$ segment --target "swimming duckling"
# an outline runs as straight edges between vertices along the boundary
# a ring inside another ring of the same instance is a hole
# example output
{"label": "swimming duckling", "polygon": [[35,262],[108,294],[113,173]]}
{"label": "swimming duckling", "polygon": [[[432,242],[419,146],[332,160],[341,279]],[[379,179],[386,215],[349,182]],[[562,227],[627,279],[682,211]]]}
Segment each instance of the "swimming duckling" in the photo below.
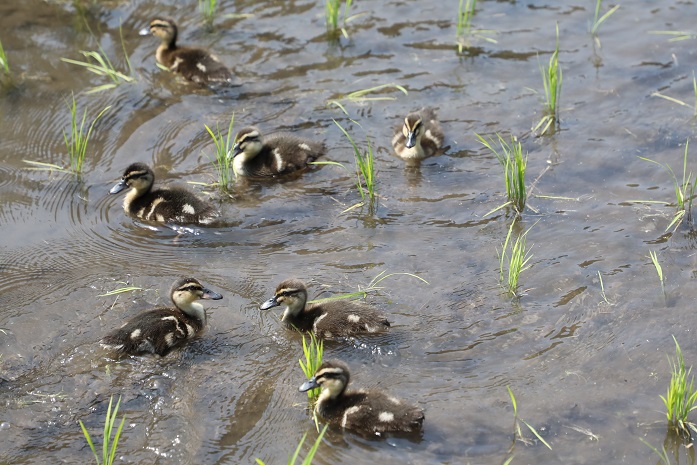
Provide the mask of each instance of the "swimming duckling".
{"label": "swimming duckling", "polygon": [[405,119],[403,124],[397,131],[392,140],[392,144],[395,151],[398,156],[406,160],[420,160],[434,155],[442,147],[444,140],[444,134],[437,118],[436,111],[432,108],[423,108],[422,110],[410,113]]}
{"label": "swimming duckling", "polygon": [[202,48],[185,46],[180,47],[176,44],[178,29],[174,21],[170,19],[156,18],[151,21],[149,26],[139,31],[140,35],[152,35],[161,39],[161,43],[157,49],[156,54],[157,62],[172,71],[182,74],[184,78],[202,84],[210,82],[232,82],[232,73],[222,64],[218,58]]}
{"label": "swimming duckling", "polygon": [[287,133],[279,133],[263,138],[259,129],[255,127],[245,127],[238,132],[233,150],[233,169],[236,175],[262,178],[274,177],[288,174],[307,168],[309,163],[326,154],[326,147],[323,143],[303,138]]}
{"label": "swimming duckling", "polygon": [[312,330],[319,339],[331,339],[385,331],[390,325],[385,316],[372,306],[359,302],[347,300],[338,300],[307,304],[307,290],[305,284],[297,279],[287,279],[278,285],[275,292],[275,296],[262,304],[259,309],[264,310],[283,304],[287,305],[281,318],[283,322],[296,328],[301,331],[307,331]]}
{"label": "swimming duckling", "polygon": [[220,216],[214,207],[199,198],[192,192],[183,188],[160,188],[153,190],[154,174],[150,167],[142,163],[133,163],[125,171],[120,182],[110,190],[110,194],[117,194],[127,187],[132,189],[126,196],[123,205],[126,212],[144,220],[164,222],[208,224]]}
{"label": "swimming duckling", "polygon": [[100,341],[102,347],[124,354],[136,355],[146,353],[152,353],[164,356],[172,349],[184,343],[201,332],[206,323],[206,313],[204,307],[196,301],[200,299],[207,299],[216,300],[223,299],[221,295],[203,287],[199,281],[193,278],[185,278],[176,281],[170,292],[171,299],[176,307],[160,307],[145,312],[128,321],[120,328],[110,333]]}
{"label": "swimming duckling", "polygon": [[346,390],[350,377],[347,365],[337,360],[331,360],[325,362],[319,367],[314,376],[299,387],[299,391],[304,392],[314,388],[322,388],[315,406],[315,412],[322,418],[331,424],[366,435],[381,435],[388,432],[397,433],[409,433],[420,432],[424,419],[424,412],[418,407],[410,405],[382,391],[376,390]]}

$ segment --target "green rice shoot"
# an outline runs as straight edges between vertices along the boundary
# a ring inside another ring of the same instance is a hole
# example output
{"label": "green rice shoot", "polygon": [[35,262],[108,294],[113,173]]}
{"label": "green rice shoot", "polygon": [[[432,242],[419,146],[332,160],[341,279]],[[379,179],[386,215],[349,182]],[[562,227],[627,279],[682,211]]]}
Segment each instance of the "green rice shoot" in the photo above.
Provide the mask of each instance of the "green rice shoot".
{"label": "green rice shoot", "polygon": [[234,112],[230,119],[226,136],[222,134],[218,124],[216,124],[216,133],[209,126],[204,124],[207,131],[211,137],[215,145],[215,160],[213,161],[218,175],[218,186],[220,190],[225,191],[228,189],[234,177],[231,173],[232,158],[232,151],[234,144],[233,132],[234,118]]}
{"label": "green rice shoot", "polygon": [[1,40],[0,42],[0,70],[5,74],[9,76],[10,72],[9,62],[7,58],[6,53],[3,46]]}
{"label": "green rice shoot", "polygon": [[66,102],[71,114],[71,120],[70,133],[64,130],[63,135],[70,162],[70,170],[77,175],[81,174],[87,151],[87,147],[94,127],[97,122],[111,106],[104,108],[91,123],[87,129],[85,128],[87,115],[87,110],[84,109],[81,120],[78,115],[77,106],[74,94],[72,96],[72,103]]}
{"label": "green rice shoot", "polygon": [[327,106],[335,106],[342,110],[347,115],[349,114],[344,105],[347,102],[361,103],[377,101],[389,101],[396,100],[396,97],[382,95],[380,96],[367,96],[370,94],[387,90],[400,90],[404,95],[408,95],[406,88],[394,83],[380,85],[365,89],[358,90],[335,98],[329,99],[327,102]]}
{"label": "green rice shoot", "polygon": [[[299,363],[303,372],[308,379],[312,378],[322,363],[323,357],[323,340],[317,338],[314,333],[310,333],[309,342],[308,344],[305,335],[302,336],[303,346],[303,353],[306,361],[299,359]],[[309,398],[312,399],[316,398],[320,392],[320,388],[314,388],[307,392]]]}
{"label": "green rice shoot", "polygon": [[103,444],[101,458],[98,454],[92,438],[81,420],[79,422],[82,431],[95,458],[97,465],[110,465],[114,463],[117,447],[125,421],[125,415],[122,419],[118,427],[114,433],[114,425],[120,404],[120,396],[112,411],[113,395],[109,402],[106,418],[104,423],[103,438]]}
{"label": "green rice shoot", "polygon": [[666,408],[666,416],[670,427],[676,430],[680,434],[690,438],[690,427],[694,428],[694,424],[688,421],[688,416],[690,412],[696,408],[697,400],[697,393],[694,388],[694,376],[691,376],[691,368],[686,369],[682,352],[676,338],[672,336],[675,343],[675,359],[669,359],[669,363],[671,367],[671,379],[665,397],[660,396],[663,401]]}
{"label": "green rice shoot", "polygon": [[663,295],[665,296],[665,288],[664,277],[662,267],[659,262],[655,251],[649,251],[649,256],[654,266],[659,278]]}
{"label": "green rice shoot", "polygon": [[505,140],[499,133],[497,133],[498,143],[500,150],[496,148],[496,142],[492,139],[487,139],[475,133],[480,143],[486,147],[496,156],[504,170],[504,181],[506,194],[508,201],[502,205],[487,213],[486,216],[507,206],[511,205],[519,217],[525,209],[527,198],[527,194],[525,182],[525,178],[528,156],[527,154],[523,157],[521,142],[512,135],[510,143]]}
{"label": "green rice shoot", "polygon": [[601,24],[609,18],[620,6],[619,3],[606,12],[601,16],[600,15],[602,0],[596,0],[595,14],[594,15],[593,23],[591,27],[591,34],[595,36],[596,35]]}
{"label": "green rice shoot", "polygon": [[466,44],[465,37],[470,34],[472,17],[474,16],[476,5],[476,0],[459,0],[457,24],[457,36],[456,36],[458,48],[458,52],[461,53]]}
{"label": "green rice shoot", "polygon": [[[518,291],[520,274],[531,267],[530,261],[533,256],[530,252],[531,248],[527,248],[527,235],[531,229],[529,229],[516,237],[515,241],[511,242],[514,227],[517,222],[514,220],[510,226],[499,257],[499,281],[510,296],[519,298],[521,294]],[[506,262],[508,264],[507,273],[505,269]]]}
{"label": "green rice shoot", "polygon": [[216,17],[216,12],[217,0],[199,0],[198,4],[200,13],[203,19],[205,24],[210,28],[212,28],[212,24]]}
{"label": "green rice shoot", "polygon": [[[307,454],[305,458],[301,463],[301,465],[311,465],[312,461],[327,430],[328,426],[329,425],[325,425],[310,449]],[[305,441],[307,436],[307,431],[302,437],[293,455],[288,460],[288,465],[295,465],[296,461],[298,460],[301,448]],[[255,462],[259,465],[266,465],[262,460],[257,458]]]}
{"label": "green rice shoot", "polygon": [[556,28],[556,41],[555,50],[550,58],[549,62],[546,69],[540,64],[540,71],[543,82],[545,97],[545,114],[533,129],[533,133],[541,129],[540,134],[545,134],[553,125],[557,125],[559,121],[558,107],[562,86],[562,70],[559,65],[559,29],[557,23]]}
{"label": "green rice shoot", "polygon": [[[351,135],[335,120],[333,120],[349,141],[352,146],[356,163],[356,182],[357,188],[361,196],[362,201],[359,205],[365,205],[366,200],[366,196],[368,197],[370,209],[374,211],[375,205],[375,201],[377,196],[376,185],[376,174],[375,170],[373,149],[369,138],[366,135],[367,147],[365,151],[358,147]],[[351,121],[360,126],[356,121]]]}
{"label": "green rice shoot", "polygon": [[387,270],[383,270],[370,281],[366,287],[357,286],[359,290],[355,292],[336,295],[333,296],[309,301],[309,303],[318,303],[336,300],[349,299],[356,299],[358,298],[365,299],[370,293],[379,291],[384,289],[384,286],[380,286],[380,283],[384,280],[391,277],[400,275],[412,277],[428,285],[431,285],[428,281],[415,274],[404,272],[399,272],[387,273]]}
{"label": "green rice shoot", "polygon": [[527,444],[531,443],[523,435],[521,430],[520,423],[523,423],[537,438],[541,442],[550,450],[552,450],[552,447],[541,436],[536,430],[536,429],[524,420],[519,417],[517,409],[517,403],[514,395],[510,387],[508,385],[507,388],[512,404],[514,412],[514,433],[515,439]]}
{"label": "green rice shoot", "polygon": [[339,22],[339,16],[341,8],[342,0],[325,0],[325,16],[327,32],[330,39],[337,39],[341,33],[347,40],[349,39],[349,35],[346,29],[347,24],[351,21],[364,14],[365,13],[361,13],[349,16],[349,11],[353,2],[352,0],[344,0],[344,9],[342,23]]}

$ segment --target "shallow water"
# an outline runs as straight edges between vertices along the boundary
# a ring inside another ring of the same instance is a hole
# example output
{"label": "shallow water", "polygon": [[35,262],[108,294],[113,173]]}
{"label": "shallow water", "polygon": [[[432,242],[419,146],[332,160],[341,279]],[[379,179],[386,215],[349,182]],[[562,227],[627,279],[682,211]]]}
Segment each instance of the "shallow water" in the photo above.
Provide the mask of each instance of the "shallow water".
{"label": "shallow water", "polygon": [[[0,402],[0,463],[88,463],[91,456],[77,422],[82,419],[101,445],[101,427],[110,395],[121,396],[126,425],[117,453],[121,463],[284,463],[306,430],[311,441],[316,437],[300,386],[301,337],[279,325],[280,310],[258,311],[280,280],[293,275],[308,281],[313,297],[353,291],[384,271],[419,274],[429,285],[404,275],[389,277],[369,300],[387,313],[394,326],[386,336],[327,345],[327,355],[349,362],[354,386],[381,387],[426,409],[423,438],[372,440],[332,430],[321,445],[314,463],[443,463],[502,464],[512,452],[514,464],[656,463],[659,458],[640,439],[658,448],[665,443],[676,463],[695,463],[687,449],[669,443],[660,395],[666,392],[674,334],[689,365],[697,361],[694,327],[695,234],[687,223],[665,234],[675,208],[649,202],[675,199],[670,173],[638,155],[671,165],[680,178],[685,141],[695,133],[693,109],[651,95],[657,91],[693,105],[694,38],[673,42],[650,31],[692,29],[693,4],[678,1],[626,3],[599,28],[600,49],[588,32],[595,2],[479,2],[474,24],[497,43],[477,39],[459,56],[454,44],[457,1],[446,7],[410,1],[357,2],[352,11],[366,13],[348,24],[349,39],[327,42],[322,2],[224,2],[212,33],[202,25],[194,2],[110,1],[95,5],[27,0],[0,4],[0,37],[12,67],[12,85],[5,79],[0,98]],[[379,202],[376,212],[347,208],[360,201],[351,175],[337,166],[325,166],[281,183],[240,183],[227,195],[192,185],[219,205],[225,221],[184,235],[132,220],[108,190],[132,161],[151,163],[160,183],[213,182],[212,148],[203,124],[226,127],[233,111],[237,129],[254,123],[267,133],[290,130],[328,143],[330,160],[353,166],[351,147],[331,119],[337,119],[360,142],[368,135],[376,150]],[[194,275],[225,299],[208,303],[209,329],[186,348],[161,359],[143,357],[116,361],[98,347],[99,337],[147,307],[165,303],[172,282],[181,275]],[[530,228],[531,266],[520,278],[525,295],[512,302],[498,286],[498,254],[513,217],[504,211],[485,215],[503,202],[501,167],[473,134],[519,136],[529,154],[528,181],[534,187],[518,231]],[[186,83],[155,67],[156,40],[136,33],[159,13],[177,18],[181,42],[208,46],[237,73],[237,86],[213,91]],[[389,140],[407,111],[426,105],[438,107],[449,150],[412,170],[392,156]],[[28,169],[25,159],[61,164],[67,159],[62,134],[71,121],[65,102],[72,92],[91,117],[112,105],[95,129],[82,178]],[[536,138],[530,131],[542,115],[540,63],[546,63],[554,47],[556,21],[559,25],[563,81],[560,128],[552,135]],[[120,24],[137,82],[92,95],[80,92],[108,81],[58,59],[102,46],[119,68],[126,67],[119,41]],[[349,117],[325,102],[344,93],[387,83],[404,85],[410,93],[385,92],[392,100],[345,104]],[[551,444],[550,451],[522,425],[528,444],[513,441],[514,417],[507,386],[515,393],[519,414]],[[664,298],[648,251],[656,251],[667,279]],[[99,297],[125,283],[144,289],[115,297]],[[603,301],[597,272],[601,272],[608,303]],[[244,20],[224,15],[253,14]]]}

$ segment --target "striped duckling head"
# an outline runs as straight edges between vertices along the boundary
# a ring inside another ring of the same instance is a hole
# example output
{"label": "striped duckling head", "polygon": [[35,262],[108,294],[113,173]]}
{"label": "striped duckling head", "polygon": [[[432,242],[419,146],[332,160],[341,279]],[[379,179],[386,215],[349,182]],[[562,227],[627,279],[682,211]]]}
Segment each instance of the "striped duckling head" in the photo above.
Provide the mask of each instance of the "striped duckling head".
{"label": "striped duckling head", "polygon": [[245,158],[252,159],[263,149],[262,133],[257,127],[245,127],[238,132],[236,137],[232,155],[233,158],[239,155],[243,154]]}
{"label": "striped duckling head", "polygon": [[349,370],[347,365],[337,360],[330,360],[323,363],[315,373],[313,377],[300,386],[299,391],[304,392],[316,388],[322,388],[318,402],[331,399],[335,399],[344,392],[350,380]]}
{"label": "striped duckling head", "polygon": [[263,303],[260,307],[261,310],[266,310],[276,306],[285,305],[286,307],[282,317],[284,321],[288,318],[297,316],[305,307],[307,299],[307,289],[304,283],[297,279],[291,278],[283,281],[277,286],[274,297]]}
{"label": "striped duckling head", "polygon": [[184,278],[177,281],[173,286],[170,292],[171,298],[174,305],[188,315],[198,319],[204,322],[206,320],[204,308],[197,300],[218,300],[222,299],[222,295],[205,288],[199,281],[193,278]]}
{"label": "striped duckling head", "polygon": [[402,132],[406,139],[405,144],[406,148],[412,148],[421,142],[420,141],[423,131],[423,123],[422,118],[419,112],[412,112],[405,118]]}
{"label": "striped duckling head", "polygon": [[110,194],[116,194],[127,188],[131,188],[140,194],[150,190],[154,181],[154,173],[150,167],[142,163],[133,163],[125,170],[120,182],[115,185],[110,191]]}
{"label": "striped duckling head", "polygon": [[171,46],[175,46],[177,38],[178,32],[177,26],[173,20],[168,18],[156,18],[151,21],[149,26],[142,29],[138,32],[141,36],[148,35],[152,35],[163,40],[161,41]]}

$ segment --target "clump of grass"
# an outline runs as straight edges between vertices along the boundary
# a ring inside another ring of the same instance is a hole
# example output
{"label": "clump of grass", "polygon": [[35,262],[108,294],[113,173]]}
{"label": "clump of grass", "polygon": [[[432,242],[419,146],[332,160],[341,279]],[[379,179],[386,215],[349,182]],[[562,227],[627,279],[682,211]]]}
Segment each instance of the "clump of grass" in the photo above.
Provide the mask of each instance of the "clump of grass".
{"label": "clump of grass", "polygon": [[4,74],[9,75],[10,73],[9,61],[8,60],[3,46],[1,40],[0,43],[0,69]]}
{"label": "clump of grass", "polygon": [[[693,179],[692,172],[687,172],[687,163],[689,144],[689,138],[686,141],[683,159],[683,171],[681,181],[678,180],[670,165],[661,163],[644,157],[639,158],[666,168],[670,173],[673,179],[676,200],[675,203],[677,211],[672,220],[666,228],[666,232],[673,227],[677,228],[684,219],[689,223],[692,221],[691,209],[697,186],[697,178]],[[654,202],[655,203],[671,204],[667,202]]]}
{"label": "clump of grass", "polygon": [[337,39],[340,32],[347,40],[349,37],[346,26],[349,22],[366,13],[360,13],[349,16],[349,11],[353,2],[350,0],[344,0],[344,11],[341,26],[339,22],[339,15],[341,8],[342,0],[325,0],[325,15],[328,37],[331,39]]}
{"label": "clump of grass", "polygon": [[465,44],[465,36],[470,35],[472,17],[474,16],[476,5],[476,0],[466,0],[463,6],[463,0],[460,0],[458,8],[457,29],[457,36],[456,36],[458,48],[458,52],[461,53]]}
{"label": "clump of grass", "polygon": [[556,41],[555,50],[550,58],[548,65],[546,69],[540,64],[540,70],[543,82],[545,97],[545,114],[533,129],[534,132],[541,128],[540,134],[545,134],[553,124],[557,125],[559,120],[558,108],[560,95],[562,86],[562,71],[559,65],[558,57],[559,53],[559,31],[557,23],[556,28]]}
{"label": "clump of grass", "polygon": [[[357,178],[356,182],[357,188],[361,196],[362,202],[350,208],[355,208],[365,204],[367,195],[371,211],[375,206],[375,201],[377,196],[376,185],[376,176],[373,151],[371,141],[366,135],[367,147],[365,151],[359,148],[349,133],[335,120],[333,120],[349,141],[353,147],[356,164],[356,174]],[[356,125],[358,123],[352,120]]]}
{"label": "clump of grass", "polygon": [[495,154],[504,170],[505,189],[508,201],[502,205],[487,213],[485,216],[511,204],[518,215],[521,215],[525,208],[527,197],[525,182],[525,176],[528,156],[523,157],[521,142],[512,135],[510,144],[498,133],[497,134],[500,151],[495,147],[496,143],[491,139],[488,140],[475,133],[475,135],[483,145]]}
{"label": "clump of grass", "polygon": [[200,13],[204,21],[208,28],[212,28],[212,24],[216,17],[216,12],[217,0],[199,0],[198,3]]}
{"label": "clump of grass", "polygon": [[659,262],[657,256],[656,252],[650,250],[649,255],[651,260],[655,268],[659,278],[663,295],[665,296],[665,292],[664,277],[662,267]]}
{"label": "clump of grass", "polygon": [[234,112],[231,117],[226,136],[222,135],[218,124],[216,124],[216,132],[214,133],[210,127],[204,124],[207,131],[211,137],[215,145],[215,159],[214,163],[218,176],[218,186],[220,190],[227,190],[233,178],[230,173],[232,161],[232,149],[234,145],[234,139],[232,138],[234,121]]}
{"label": "clump of grass", "polygon": [[[519,297],[518,288],[518,282],[520,274],[531,267],[530,262],[532,255],[530,251],[532,247],[527,248],[527,235],[530,229],[517,236],[514,242],[511,242],[512,234],[516,221],[514,220],[511,224],[499,255],[500,272],[499,281],[510,296]],[[504,266],[508,260],[508,270],[506,274],[504,271]]]}
{"label": "clump of grass", "polygon": [[697,407],[697,393],[694,388],[694,376],[691,376],[691,367],[686,369],[681,349],[675,337],[673,336],[675,344],[675,360],[668,359],[671,367],[671,380],[667,389],[666,397],[660,396],[664,403],[666,408],[666,416],[670,427],[675,429],[680,434],[690,436],[690,427],[695,427],[692,423],[687,421],[689,413]]}
{"label": "clump of grass", "polygon": [[[311,465],[313,459],[318,449],[322,439],[327,431],[328,425],[326,425],[319,434],[317,438],[308,452],[305,458],[301,463],[303,465]],[[294,465],[299,456],[301,448],[304,443],[307,436],[307,431],[302,437],[294,453],[288,460],[288,465]],[[266,465],[262,460],[257,458],[255,462],[259,465]]]}
{"label": "clump of grass", "polygon": [[596,36],[599,28],[601,24],[611,16],[621,5],[616,5],[606,12],[601,16],[600,15],[602,0],[596,0],[596,4],[594,17],[592,26],[591,27],[591,35]]}
{"label": "clump of grass", "polygon": [[[509,453],[511,453],[516,441],[518,440],[528,445],[531,441],[524,437],[519,423],[523,423],[537,438],[541,442],[549,449],[552,450],[551,446],[539,434],[534,427],[521,418],[519,416],[517,410],[517,403],[514,395],[510,387],[506,386],[512,403],[514,411],[514,442]],[[510,457],[508,461],[510,464]]]}
{"label": "clump of grass", "polygon": [[85,437],[94,455],[97,465],[110,465],[114,463],[116,451],[123,427],[125,423],[125,415],[122,419],[112,438],[112,434],[121,399],[120,396],[112,412],[112,407],[113,395],[109,402],[107,413],[104,425],[104,435],[101,459],[97,452],[91,437],[82,421],[78,421]]}
{"label": "clump of grass", "polygon": [[[310,333],[309,344],[306,340],[305,335],[302,336],[303,352],[306,361],[299,359],[299,363],[303,372],[308,379],[312,378],[322,363],[323,357],[323,341],[315,336],[314,333]],[[307,392],[309,399],[315,399],[320,393],[320,388],[314,388]]]}
{"label": "clump of grass", "polygon": [[327,106],[336,106],[342,110],[347,115],[349,114],[343,104],[348,101],[358,103],[362,103],[370,101],[379,101],[396,100],[396,98],[390,96],[368,97],[368,94],[384,90],[385,89],[396,89],[400,91],[405,95],[408,95],[408,91],[403,87],[393,83],[377,86],[352,92],[336,98],[329,99],[327,102]]}
{"label": "clump of grass", "polygon": [[89,71],[101,76],[107,76],[113,82],[93,87],[85,93],[94,93],[114,88],[124,82],[129,83],[135,81],[134,72],[126,50],[121,27],[119,27],[120,38],[122,48],[129,72],[128,75],[116,70],[103,48],[99,44],[99,51],[81,51],[79,52],[89,60],[87,61],[82,61],[65,58],[61,58],[62,61],[84,67]]}

